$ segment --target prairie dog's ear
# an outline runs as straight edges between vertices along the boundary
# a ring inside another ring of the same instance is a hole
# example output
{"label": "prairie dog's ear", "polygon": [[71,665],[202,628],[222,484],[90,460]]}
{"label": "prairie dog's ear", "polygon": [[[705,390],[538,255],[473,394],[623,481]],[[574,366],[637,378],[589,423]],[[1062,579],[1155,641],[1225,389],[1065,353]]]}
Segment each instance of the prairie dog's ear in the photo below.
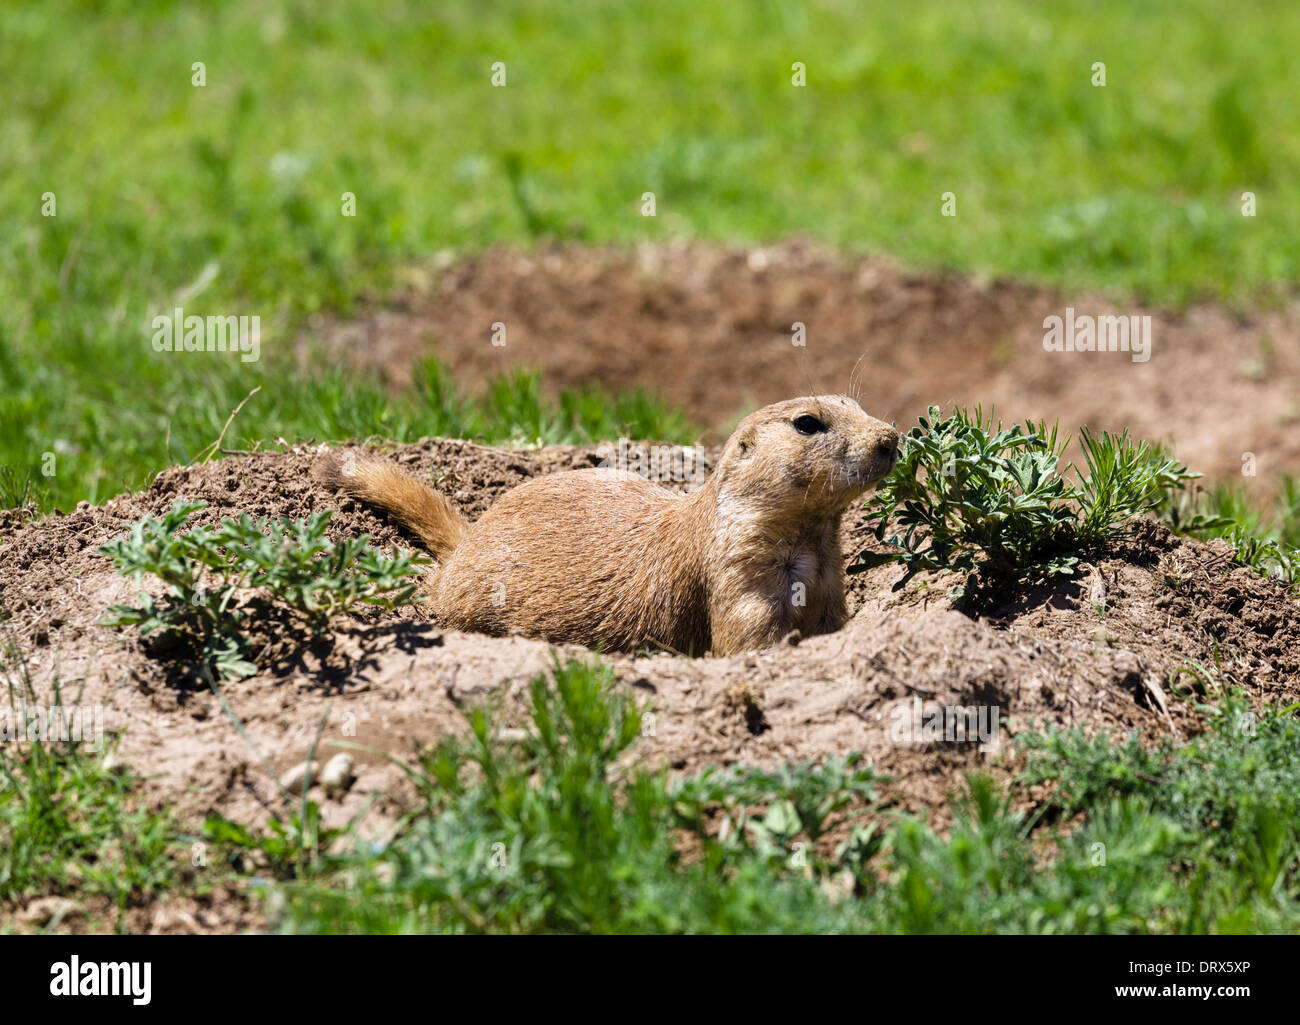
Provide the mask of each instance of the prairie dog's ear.
{"label": "prairie dog's ear", "polygon": [[750,424],[736,430],[729,439],[714,471],[714,479],[719,487],[723,486],[733,471],[753,455],[757,446],[757,430]]}

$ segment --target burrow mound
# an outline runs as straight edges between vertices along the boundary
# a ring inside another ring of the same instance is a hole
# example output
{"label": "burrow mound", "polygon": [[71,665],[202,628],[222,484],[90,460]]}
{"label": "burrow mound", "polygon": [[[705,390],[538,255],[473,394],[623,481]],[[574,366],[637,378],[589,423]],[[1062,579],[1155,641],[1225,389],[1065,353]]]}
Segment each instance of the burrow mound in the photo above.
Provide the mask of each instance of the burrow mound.
{"label": "burrow mound", "polygon": [[[609,658],[621,682],[651,703],[655,726],[636,749],[639,758],[683,772],[738,763],[769,765],[860,750],[894,781],[888,790],[902,807],[939,814],[968,770],[1004,766],[1010,736],[1040,724],[1187,736],[1197,722],[1175,687],[1193,684],[1179,669],[1198,662],[1223,682],[1243,686],[1257,702],[1290,702],[1300,696],[1300,607],[1277,585],[1234,565],[1226,545],[1183,541],[1155,523],[1143,523],[1132,538],[1059,584],[1007,590],[976,619],[951,608],[943,585],[892,592],[900,571],[886,566],[852,578],[852,618],[843,632],[731,658],[658,656]],[[222,689],[245,738],[209,691],[175,687],[132,632],[98,626],[107,606],[134,598],[136,587],[95,550],[144,514],[163,514],[179,496],[208,502],[195,524],[237,514],[299,517],[332,508],[334,538],[367,533],[384,549],[413,544],[386,519],[320,486],[309,472],[321,450],[300,447],[163,471],[147,490],[35,522],[0,526],[0,597],[37,694],[48,700],[57,678],[67,702],[104,706],[106,730],[120,736],[120,753],[169,804],[195,819],[211,809],[248,822],[282,809],[273,777],[300,763],[318,731],[324,757],[336,740],[358,745],[356,782],[344,798],[326,802],[327,821],[342,823],[367,800],[380,820],[403,801],[402,773],[386,760],[461,728],[465,704],[493,699],[508,726],[521,726],[526,682],[565,655],[587,653],[520,637],[496,638],[444,630],[419,609],[343,623],[332,640]],[[433,481],[473,518],[503,491],[537,474],[593,465],[599,460],[593,447],[503,451],[460,441],[428,440],[383,451]],[[926,734],[935,708],[992,708],[1003,722],[1000,734],[986,743]],[[850,559],[871,541],[870,524],[845,521],[845,550]]]}

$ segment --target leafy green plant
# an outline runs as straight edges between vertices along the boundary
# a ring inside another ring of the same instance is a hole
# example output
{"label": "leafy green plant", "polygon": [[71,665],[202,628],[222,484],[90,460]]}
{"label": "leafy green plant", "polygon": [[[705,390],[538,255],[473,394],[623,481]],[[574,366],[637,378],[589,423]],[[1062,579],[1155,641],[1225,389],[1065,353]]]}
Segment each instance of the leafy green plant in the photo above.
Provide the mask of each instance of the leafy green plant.
{"label": "leafy green plant", "polygon": [[203,824],[202,835],[224,852],[230,868],[249,867],[241,864],[243,857],[249,856],[253,870],[268,871],[276,880],[301,877],[328,863],[327,850],[343,830],[322,827],[319,804],[305,800],[302,814],[293,814],[285,823],[278,815],[272,815],[264,829],[256,832],[243,825],[216,813],[209,814]]}
{"label": "leafy green plant", "polygon": [[1220,538],[1232,545],[1237,563],[1284,582],[1293,592],[1300,593],[1300,480],[1286,475],[1281,480],[1279,493],[1272,510],[1261,509],[1252,504],[1242,488],[1221,484],[1207,490],[1174,495],[1159,510],[1160,517],[1176,531],[1204,538]]}
{"label": "leafy green plant", "polygon": [[235,601],[238,593],[247,589],[261,590],[315,635],[322,633],[336,616],[366,605],[390,610],[419,600],[414,579],[427,557],[402,552],[390,558],[369,547],[367,535],[335,543],[324,536],[331,515],[327,510],[302,521],[255,519],[245,514],[215,526],[182,531],[191,515],[207,503],[179,500],[161,518],[147,517],[134,524],[126,537],[98,549],[114,561],[119,573],[133,576],[138,585],[147,573],[158,578],[168,588],[161,604],[144,592],[134,605],[112,605],[106,625],[138,626],[142,635],[161,634],[160,652],[187,644],[197,651],[201,662],[225,679],[249,675],[257,670],[247,656],[244,632],[246,614]]}
{"label": "leafy green plant", "polygon": [[[876,801],[878,777],[872,768],[862,764],[861,754],[852,753],[841,758],[830,758],[819,764],[807,761],[785,765],[770,771],[740,765],[727,770],[709,769],[674,786],[670,792],[678,822],[703,843],[753,850],[766,859],[788,862],[793,845],[802,838],[803,863],[815,874],[826,874],[842,867],[851,842],[842,843],[831,860],[827,860],[817,846],[824,835],[856,818],[856,813]],[[861,835],[855,840],[853,868],[861,869],[870,854]],[[715,836],[707,826],[708,813],[716,809],[722,812],[724,826]],[[855,811],[847,820],[838,815],[848,807]],[[761,818],[752,814],[757,808],[766,808]],[[866,837],[875,836],[874,829],[869,827]]]}
{"label": "leafy green plant", "polygon": [[1300,550],[1286,547],[1275,538],[1255,534],[1247,528],[1235,524],[1219,535],[1234,548],[1237,563],[1253,569],[1261,575],[1273,577],[1282,581],[1294,590],[1300,588]]}
{"label": "leafy green plant", "polygon": [[[939,407],[933,407],[904,438],[897,468],[878,488],[869,512],[880,519],[875,535],[892,550],[864,553],[850,573],[895,560],[908,569],[896,589],[922,571],[1024,575],[1071,574],[1081,552],[1119,534],[1127,521],[1159,506],[1169,493],[1197,475],[1147,443],[1133,443],[1126,431],[1117,436],[1080,432],[1086,473],[1061,460],[1070,440],[1059,438],[1057,426],[1028,422],[1007,427],[979,408],[972,414],[960,409],[941,419]],[[892,525],[903,529],[903,534],[887,534]]]}
{"label": "leafy green plant", "polygon": [[[1121,842],[1149,864],[1165,862],[1148,876],[1182,882],[1164,898],[1169,906],[1161,911],[1153,893],[1142,897],[1164,929],[1176,926],[1187,931],[1293,931],[1297,926],[1296,898],[1300,895],[1300,729],[1295,713],[1300,706],[1254,708],[1243,691],[1219,691],[1215,703],[1200,705],[1209,727],[1205,735],[1184,745],[1169,741],[1147,748],[1132,737],[1123,746],[1074,730],[1026,737],[1022,742],[1029,754],[1024,782],[1055,786],[1050,804],[1067,815],[1086,814],[1092,841]],[[1148,819],[1148,835],[1111,830],[1100,811],[1117,801],[1143,810]]]}
{"label": "leafy green plant", "polygon": [[1201,476],[1176,461],[1158,446],[1131,440],[1126,427],[1117,436],[1106,433],[1097,436],[1086,427],[1080,430],[1080,442],[1087,470],[1077,474],[1077,502],[1082,516],[1077,531],[1078,544],[1085,547],[1100,544],[1112,537],[1126,521],[1152,512],[1167,502],[1170,495],[1181,490],[1187,482]]}

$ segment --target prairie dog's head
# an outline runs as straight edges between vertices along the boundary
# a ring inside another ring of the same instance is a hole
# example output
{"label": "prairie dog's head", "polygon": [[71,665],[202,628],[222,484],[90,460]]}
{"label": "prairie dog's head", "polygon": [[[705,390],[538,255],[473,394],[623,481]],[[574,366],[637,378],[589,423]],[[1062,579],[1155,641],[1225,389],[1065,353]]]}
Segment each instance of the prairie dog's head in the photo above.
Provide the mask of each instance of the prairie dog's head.
{"label": "prairie dog's head", "polygon": [[853,398],[841,395],[825,395],[794,399],[764,407],[743,420],[726,443],[716,474],[719,497],[741,500],[750,506],[770,503],[772,511],[839,513],[893,468],[897,459],[899,433],[890,425],[867,414]]}

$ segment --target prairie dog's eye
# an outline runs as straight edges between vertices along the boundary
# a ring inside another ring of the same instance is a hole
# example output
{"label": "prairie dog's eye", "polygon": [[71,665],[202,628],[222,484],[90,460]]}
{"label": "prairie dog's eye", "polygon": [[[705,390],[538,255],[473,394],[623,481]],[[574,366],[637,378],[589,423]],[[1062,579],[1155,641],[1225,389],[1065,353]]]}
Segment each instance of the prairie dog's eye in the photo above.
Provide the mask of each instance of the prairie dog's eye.
{"label": "prairie dog's eye", "polygon": [[804,414],[795,418],[792,422],[793,426],[800,434],[811,435],[828,431],[828,426],[816,417],[809,414]]}

